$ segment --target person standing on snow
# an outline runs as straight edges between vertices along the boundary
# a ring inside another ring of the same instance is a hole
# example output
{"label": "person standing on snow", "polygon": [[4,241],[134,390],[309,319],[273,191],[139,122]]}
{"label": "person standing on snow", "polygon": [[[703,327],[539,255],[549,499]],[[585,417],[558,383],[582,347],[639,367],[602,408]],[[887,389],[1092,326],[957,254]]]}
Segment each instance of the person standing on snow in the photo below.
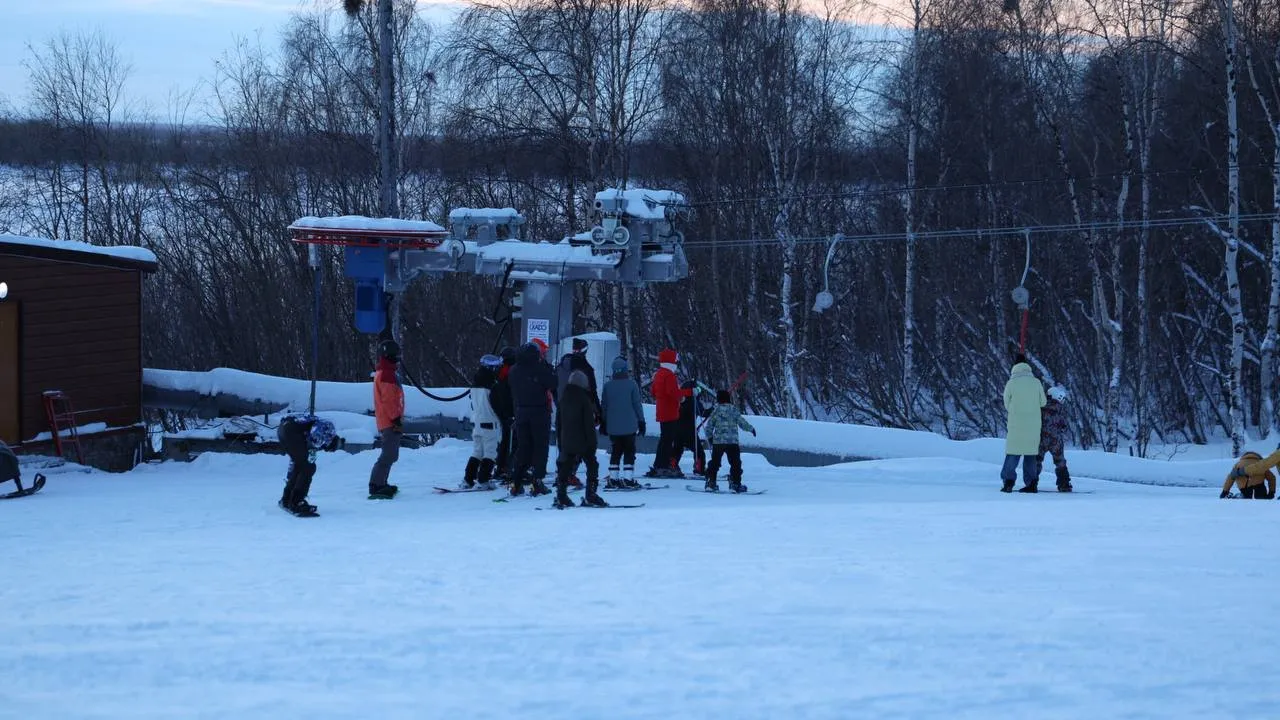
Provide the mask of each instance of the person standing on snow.
{"label": "person standing on snow", "polygon": [[738,433],[740,429],[750,432],[754,438],[757,434],[754,428],[731,402],[731,394],[726,390],[719,390],[717,394],[717,405],[706,421],[706,434],[712,446],[711,460],[706,469],[705,491],[712,492],[719,492],[716,476],[721,466],[722,457],[728,456],[730,468],[730,491],[737,493],[747,492],[748,488],[742,482],[741,452]]}
{"label": "person standing on snow", "polygon": [[634,470],[637,435],[644,435],[646,428],[639,385],[630,375],[628,364],[624,358],[618,357],[611,363],[612,379],[605,383],[601,398],[602,418],[600,432],[609,436],[611,443],[609,473],[606,480],[606,489],[640,489],[640,484],[634,480]]}
{"label": "person standing on snow", "polygon": [[560,450],[557,461],[556,492],[554,507],[562,509],[575,506],[567,493],[569,477],[575,472],[579,463],[585,462],[587,470],[586,493],[582,501],[582,506],[607,507],[607,503],[599,496],[599,466],[597,458],[596,400],[590,391],[587,376],[581,371],[575,370],[570,375],[563,394],[558,397],[558,407],[561,419]]}
{"label": "person standing on snow", "polygon": [[694,457],[693,475],[704,475],[706,468],[706,458],[697,437],[697,409],[700,398],[697,380],[687,380],[681,385],[682,389],[694,390],[694,394],[682,399],[679,413],[677,440],[672,452],[671,467],[676,474],[681,474],[680,463],[683,453],[687,448]]}
{"label": "person standing on snow", "polygon": [[673,349],[667,348],[660,352],[658,358],[660,366],[651,383],[650,391],[655,399],[656,407],[656,419],[660,426],[660,433],[654,466],[647,475],[651,477],[672,477],[676,474],[671,469],[671,463],[679,436],[680,403],[683,398],[692,396],[694,392],[692,388],[681,388],[677,379],[678,353]]}
{"label": "person standing on snow", "polygon": [[398,492],[398,487],[388,482],[392,465],[398,460],[403,429],[403,419],[405,404],[403,389],[397,376],[397,368],[400,358],[400,347],[394,340],[388,339],[379,344],[379,358],[374,380],[374,404],[376,423],[381,440],[381,451],[372,469],[369,482],[369,499],[392,499]]}
{"label": "person standing on snow", "polygon": [[1016,357],[1003,393],[1003,400],[1007,413],[1006,454],[1001,472],[1002,492],[1012,492],[1016,481],[1016,470],[1020,457],[1023,464],[1023,486],[1018,492],[1037,493],[1041,428],[1041,411],[1047,401],[1042,383],[1035,376],[1025,356],[1019,353]]}
{"label": "person standing on snow", "polygon": [[481,360],[470,390],[473,449],[464,472],[464,477],[458,489],[471,489],[490,490],[495,489],[491,481],[501,430],[501,422],[491,403],[492,394],[498,383],[497,372],[503,360],[497,355],[484,355]]}
{"label": "person standing on snow", "polygon": [[1039,455],[1037,460],[1038,468],[1043,468],[1045,454],[1051,454],[1054,463],[1057,489],[1060,492],[1069,492],[1073,490],[1065,456],[1065,442],[1069,430],[1065,408],[1063,404],[1069,397],[1068,391],[1060,385],[1055,385],[1047,392],[1047,401],[1041,412],[1041,433]]}
{"label": "person standing on snow", "polygon": [[[585,353],[588,343],[584,338],[574,338],[572,342],[572,351],[563,356],[556,368],[557,380],[557,397],[563,397],[571,373],[575,371],[582,371],[588,380],[590,394],[598,421],[601,413],[600,409],[595,370],[588,360]],[[560,415],[557,410],[556,419],[556,431],[558,454],[560,453],[559,446]],[[577,488],[582,488],[581,484],[575,477],[571,477],[569,483]]]}
{"label": "person standing on snow", "polygon": [[490,395],[491,407],[497,415],[501,426],[495,465],[495,477],[505,480],[510,476],[512,459],[514,409],[509,381],[509,373],[516,360],[516,349],[507,345],[500,352],[502,363],[497,372],[497,382]]}
{"label": "person standing on snow", "polygon": [[544,359],[538,345],[531,341],[522,346],[509,376],[514,408],[514,426],[516,449],[516,463],[511,478],[511,496],[523,495],[523,484],[528,480],[532,482],[531,495],[549,494],[544,482],[550,437],[550,398],[556,387],[555,372]]}
{"label": "person standing on snow", "polygon": [[277,429],[277,435],[280,445],[289,458],[289,463],[284,490],[278,505],[283,509],[298,517],[318,517],[317,507],[308,503],[307,498],[316,469],[315,458],[317,451],[335,451],[343,444],[330,421],[310,415],[291,415],[284,418]]}

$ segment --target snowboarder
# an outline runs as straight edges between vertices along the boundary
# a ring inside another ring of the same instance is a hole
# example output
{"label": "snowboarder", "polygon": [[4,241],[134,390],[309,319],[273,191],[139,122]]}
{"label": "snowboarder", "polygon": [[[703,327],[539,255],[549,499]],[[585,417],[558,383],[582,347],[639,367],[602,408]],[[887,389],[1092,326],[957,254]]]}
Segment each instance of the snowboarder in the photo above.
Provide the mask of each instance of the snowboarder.
{"label": "snowboarder", "polygon": [[522,346],[509,376],[514,408],[514,423],[516,450],[516,463],[511,479],[511,496],[523,495],[523,485],[527,480],[532,482],[531,495],[550,493],[544,483],[550,436],[550,398],[556,387],[555,372],[544,359],[538,345],[531,342]]}
{"label": "snowboarder", "polygon": [[560,449],[557,465],[555,508],[574,507],[572,499],[567,494],[569,477],[576,471],[578,465],[585,462],[587,470],[586,492],[582,502],[583,506],[607,507],[607,503],[599,496],[599,466],[597,458],[596,401],[590,391],[588,378],[581,370],[575,370],[570,375],[563,394],[558,397],[558,406],[561,418]]}
{"label": "snowboarder", "polygon": [[43,487],[45,483],[45,477],[37,472],[32,488],[24,488],[21,478],[20,468],[16,454],[5,444],[0,440],[0,483],[5,483],[11,481],[15,483],[17,489],[1,496],[0,498],[13,498],[33,494]]}
{"label": "snowboarder", "polygon": [[678,363],[678,353],[673,349],[668,348],[661,351],[658,356],[660,367],[651,381],[650,391],[656,402],[656,419],[661,427],[654,465],[647,475],[651,477],[671,477],[675,475],[671,469],[671,463],[679,435],[680,404],[682,399],[693,395],[693,389],[680,387],[676,374]]}
{"label": "snowboarder", "polygon": [[716,397],[717,405],[706,422],[706,434],[712,446],[711,460],[706,469],[705,490],[709,492],[718,492],[717,474],[721,466],[722,459],[727,455],[730,467],[729,488],[734,493],[746,492],[748,488],[742,482],[741,450],[739,443],[739,429],[750,432],[754,438],[757,434],[755,428],[743,417],[741,413],[732,403],[731,394],[726,390],[719,390]]}
{"label": "snowboarder", "polygon": [[490,490],[495,489],[491,481],[501,429],[501,424],[491,402],[492,394],[497,384],[497,372],[503,360],[497,355],[486,355],[481,358],[480,367],[475,374],[470,392],[473,449],[464,472],[464,478],[458,489],[473,489]]}
{"label": "snowboarder", "polygon": [[1003,393],[1003,400],[1007,413],[1006,454],[1001,472],[1002,492],[1012,492],[1016,481],[1016,470],[1020,457],[1023,464],[1023,486],[1018,492],[1037,493],[1041,426],[1041,411],[1047,401],[1042,383],[1035,376],[1025,356],[1019,353],[1016,357]]}
{"label": "snowboarder", "polygon": [[1258,453],[1252,451],[1244,453],[1228,474],[1221,491],[1220,498],[1229,498],[1233,483],[1240,491],[1240,497],[1247,499],[1271,499],[1275,497],[1277,480],[1275,475],[1271,470],[1280,460],[1280,448],[1265,459]]}
{"label": "snowboarder", "polygon": [[498,417],[501,426],[495,465],[495,477],[504,481],[510,476],[512,459],[514,409],[509,381],[509,373],[516,360],[516,351],[514,347],[506,346],[501,351],[502,364],[497,373],[497,382],[490,396],[491,405]]}
{"label": "snowboarder", "polygon": [[284,489],[278,504],[281,508],[298,517],[318,517],[317,507],[308,503],[307,498],[316,469],[315,460],[317,451],[335,452],[342,444],[331,421],[305,414],[284,417],[277,429],[277,438],[289,459],[289,464]]}
{"label": "snowboarder", "polygon": [[398,460],[403,429],[403,417],[405,406],[403,389],[397,376],[397,368],[400,358],[400,347],[394,340],[388,339],[379,344],[379,357],[374,382],[374,400],[376,424],[381,440],[381,451],[372,469],[369,482],[369,499],[392,499],[398,492],[398,487],[388,483],[391,467]]}
{"label": "snowboarder", "polygon": [[689,450],[694,456],[693,474],[704,475],[706,466],[706,458],[697,437],[698,428],[696,423],[697,409],[701,396],[699,392],[699,383],[693,380],[689,380],[681,385],[682,389],[691,389],[695,393],[681,400],[678,424],[678,434],[671,461],[672,475],[679,476],[683,474],[679,467],[684,450]]}
{"label": "snowboarder", "polygon": [[[572,351],[563,356],[556,368],[557,380],[557,397],[562,397],[568,382],[569,375],[576,370],[583,372],[588,379],[589,389],[598,423],[601,414],[595,370],[588,360],[585,353],[589,343],[584,338],[573,338],[572,343]],[[559,448],[560,415],[557,411],[556,418],[557,447]],[[572,486],[580,489],[583,485],[575,477],[571,477],[569,481]]]}
{"label": "snowboarder", "polygon": [[1069,428],[1064,403],[1069,397],[1068,391],[1062,385],[1055,385],[1047,392],[1047,401],[1041,411],[1041,431],[1039,453],[1037,461],[1038,469],[1043,467],[1045,454],[1051,454],[1054,463],[1057,489],[1060,492],[1071,492],[1073,489],[1065,456],[1065,443]]}
{"label": "snowboarder", "polygon": [[601,433],[609,436],[611,443],[609,473],[606,479],[606,489],[640,489],[640,484],[634,480],[634,470],[637,435],[644,435],[646,428],[639,385],[630,375],[628,364],[624,358],[618,357],[611,364],[612,377],[603,387],[601,400],[602,412]]}

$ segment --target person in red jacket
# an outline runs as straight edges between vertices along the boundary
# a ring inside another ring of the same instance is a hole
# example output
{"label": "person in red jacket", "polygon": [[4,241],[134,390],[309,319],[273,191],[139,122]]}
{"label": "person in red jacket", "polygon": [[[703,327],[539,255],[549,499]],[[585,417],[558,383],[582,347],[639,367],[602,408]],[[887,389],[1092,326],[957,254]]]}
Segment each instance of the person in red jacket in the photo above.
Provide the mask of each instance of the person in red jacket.
{"label": "person in red jacket", "polygon": [[369,499],[391,499],[398,493],[398,487],[388,483],[391,467],[398,459],[403,430],[404,394],[397,375],[397,367],[400,356],[400,348],[394,340],[384,340],[379,347],[379,358],[374,381],[374,398],[376,425],[381,438],[381,452],[372,469],[369,484]]}
{"label": "person in red jacket", "polygon": [[676,375],[679,354],[673,349],[668,348],[661,351],[658,356],[660,367],[652,379],[650,391],[656,401],[656,419],[661,427],[654,465],[647,474],[650,477],[670,477],[680,472],[671,468],[671,460],[679,440],[680,406],[683,398],[693,396],[693,388],[682,388]]}

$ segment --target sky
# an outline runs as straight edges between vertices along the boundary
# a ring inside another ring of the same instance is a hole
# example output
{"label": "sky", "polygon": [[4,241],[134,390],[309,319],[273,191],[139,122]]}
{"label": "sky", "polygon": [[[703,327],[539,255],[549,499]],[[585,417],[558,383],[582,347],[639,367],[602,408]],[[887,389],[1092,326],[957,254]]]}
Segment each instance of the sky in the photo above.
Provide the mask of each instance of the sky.
{"label": "sky", "polygon": [[[197,89],[203,79],[211,76],[215,60],[234,46],[237,38],[260,39],[265,47],[272,47],[291,13],[311,9],[326,1],[340,7],[340,0],[0,0],[0,114],[6,109],[21,113],[28,104],[27,71],[23,63],[31,57],[31,50],[62,32],[74,33],[99,30],[116,44],[133,69],[126,91],[156,119],[165,119],[173,92]],[[458,6],[446,0],[419,0],[433,21],[446,21]]]}

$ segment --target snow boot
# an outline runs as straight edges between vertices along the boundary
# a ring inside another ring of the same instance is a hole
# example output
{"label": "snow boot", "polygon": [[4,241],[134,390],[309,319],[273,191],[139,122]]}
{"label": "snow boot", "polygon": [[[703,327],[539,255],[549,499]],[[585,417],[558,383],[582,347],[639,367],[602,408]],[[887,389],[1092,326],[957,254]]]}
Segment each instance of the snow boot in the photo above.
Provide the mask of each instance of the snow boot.
{"label": "snow boot", "polygon": [[709,492],[719,492],[719,489],[717,481],[714,475],[707,475],[704,486],[704,491]]}
{"label": "snow boot", "polygon": [[624,488],[620,466],[616,465],[609,465],[605,479],[605,489],[610,490],[615,490]]}
{"label": "snow boot", "polygon": [[625,488],[635,490],[642,489],[642,485],[634,479],[635,469],[634,471],[634,466],[624,465],[622,472],[622,482]]}
{"label": "snow boot", "polygon": [[398,486],[391,484],[387,484],[377,487],[371,487],[369,491],[369,499],[393,499],[398,493]]}
{"label": "snow boot", "polygon": [[748,491],[748,488],[742,483],[741,479],[730,478],[729,490],[734,493],[743,493]]}
{"label": "snow boot", "polygon": [[1038,481],[1032,481],[1026,483],[1023,487],[1018,490],[1018,492],[1023,493],[1038,493]]}
{"label": "snow boot", "polygon": [[280,507],[296,517],[318,517],[317,507],[306,502],[305,499],[297,501],[291,505],[287,504],[283,499],[278,503]]}
{"label": "snow boot", "polygon": [[475,484],[481,463],[481,459],[476,457],[470,457],[464,471],[464,478],[460,484],[458,489],[466,489],[471,487]]}
{"label": "snow boot", "polygon": [[1058,492],[1072,492],[1073,490],[1069,473],[1068,468],[1064,467],[1055,468],[1057,488]]}
{"label": "snow boot", "polygon": [[1015,480],[1004,480],[1001,488],[1001,492],[1006,493],[1012,493],[1015,484]]}
{"label": "snow boot", "polygon": [[567,495],[567,481],[560,479],[555,482],[556,490],[556,496],[553,502],[553,507],[557,509],[562,509],[575,507],[575,502]]}
{"label": "snow boot", "polygon": [[597,493],[598,487],[598,479],[588,478],[586,493],[581,503],[583,506],[602,507],[608,507],[608,503],[603,500]]}
{"label": "snow boot", "polygon": [[541,478],[534,478],[532,482],[532,486],[530,490],[530,496],[535,497],[546,494],[550,494],[552,492],[545,484]]}
{"label": "snow boot", "polygon": [[583,489],[583,483],[575,476],[571,475],[567,481],[567,485],[577,490]]}

